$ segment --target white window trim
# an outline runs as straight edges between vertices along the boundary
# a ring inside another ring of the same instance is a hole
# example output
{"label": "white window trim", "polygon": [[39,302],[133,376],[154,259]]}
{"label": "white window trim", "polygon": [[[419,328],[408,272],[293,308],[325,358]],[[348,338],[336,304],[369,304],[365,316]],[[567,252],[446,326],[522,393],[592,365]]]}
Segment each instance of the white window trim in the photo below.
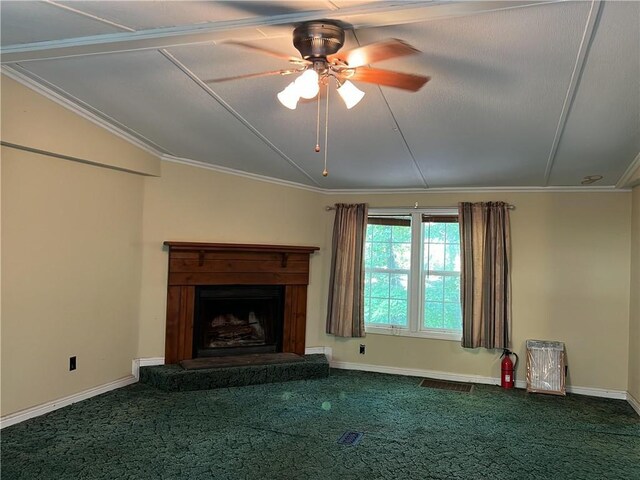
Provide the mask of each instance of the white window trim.
{"label": "white window trim", "polygon": [[[458,215],[458,209],[454,207],[442,207],[440,208],[369,208],[368,215],[410,215],[412,228],[412,242],[411,246],[412,252],[409,281],[408,327],[394,326],[385,326],[365,324],[365,332],[369,334],[424,338],[453,341],[462,341],[462,331],[438,329],[428,329],[422,328],[422,322],[424,306],[423,304],[424,286],[421,280],[423,260],[423,250],[421,245],[423,233],[422,214],[439,215]],[[416,247],[421,255],[412,255]],[[414,224],[420,225],[420,228],[413,228]]]}

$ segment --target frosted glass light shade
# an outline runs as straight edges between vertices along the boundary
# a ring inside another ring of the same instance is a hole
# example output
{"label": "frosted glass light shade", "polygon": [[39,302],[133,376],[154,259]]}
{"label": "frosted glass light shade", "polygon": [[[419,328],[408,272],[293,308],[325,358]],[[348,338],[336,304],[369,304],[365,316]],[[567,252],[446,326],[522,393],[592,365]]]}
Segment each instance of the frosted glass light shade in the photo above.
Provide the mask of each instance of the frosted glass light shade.
{"label": "frosted glass light shade", "polygon": [[307,70],[295,80],[295,84],[298,91],[299,96],[306,99],[310,99],[315,97],[319,91],[318,74],[313,70]]}
{"label": "frosted glass light shade", "polygon": [[356,105],[361,101],[365,94],[364,92],[359,89],[347,79],[337,90],[342,98],[347,108],[350,109]]}
{"label": "frosted glass light shade", "polygon": [[277,95],[278,100],[286,107],[290,109],[296,109],[297,104],[299,100],[300,96],[295,82],[291,82],[285,89],[279,93]]}

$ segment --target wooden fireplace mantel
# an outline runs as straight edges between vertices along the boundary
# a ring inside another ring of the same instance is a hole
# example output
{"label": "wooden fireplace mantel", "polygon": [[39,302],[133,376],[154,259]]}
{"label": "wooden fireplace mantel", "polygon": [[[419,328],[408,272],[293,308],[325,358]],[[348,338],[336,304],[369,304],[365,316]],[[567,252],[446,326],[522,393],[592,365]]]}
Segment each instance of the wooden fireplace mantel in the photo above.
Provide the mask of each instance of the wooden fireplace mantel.
{"label": "wooden fireplace mantel", "polygon": [[169,246],[169,272],[168,276],[165,363],[169,364],[192,358],[195,291],[196,286],[219,285],[284,285],[284,304],[283,351],[304,354],[305,344],[307,287],[309,280],[309,256],[320,248],[311,246],[295,246],[180,242],[165,241],[164,245]]}

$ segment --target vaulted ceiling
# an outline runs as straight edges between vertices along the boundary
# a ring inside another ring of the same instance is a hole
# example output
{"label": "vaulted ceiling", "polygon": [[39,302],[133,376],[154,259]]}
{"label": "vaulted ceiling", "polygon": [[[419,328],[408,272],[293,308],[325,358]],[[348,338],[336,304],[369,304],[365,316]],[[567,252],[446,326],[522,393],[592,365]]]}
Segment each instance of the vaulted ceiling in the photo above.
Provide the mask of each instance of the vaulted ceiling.
{"label": "vaulted ceiling", "polygon": [[[578,187],[586,175],[603,175],[597,186],[614,186],[635,163],[640,151],[640,2],[553,2],[327,1],[209,1],[159,2],[125,1],[23,2],[3,1],[0,5],[3,72],[26,83],[36,84],[165,158],[240,171],[322,189],[414,189],[470,187]],[[207,84],[208,79],[288,68],[286,61],[226,43],[236,39],[299,57],[291,41],[292,30],[299,22],[331,18],[353,27],[347,31],[345,50],[390,38],[404,39],[421,53],[380,62],[375,67],[432,76],[432,80],[416,93],[354,81],[367,94],[359,105],[348,111],[337,95],[329,95],[327,163],[330,175],[322,177],[324,152],[316,153],[317,102],[300,103],[295,111],[283,107],[275,97],[292,79],[280,75]]]}

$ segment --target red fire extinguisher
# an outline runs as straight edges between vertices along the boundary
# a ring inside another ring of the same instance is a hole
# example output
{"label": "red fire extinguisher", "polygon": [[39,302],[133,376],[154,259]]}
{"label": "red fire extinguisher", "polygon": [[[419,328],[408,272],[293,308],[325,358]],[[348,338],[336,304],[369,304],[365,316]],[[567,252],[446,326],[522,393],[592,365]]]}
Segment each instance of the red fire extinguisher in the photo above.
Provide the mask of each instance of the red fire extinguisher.
{"label": "red fire extinguisher", "polygon": [[[508,349],[504,349],[501,358],[503,358],[501,364],[501,384],[502,388],[509,389],[513,388],[515,381],[514,377],[515,369],[517,365],[518,361],[518,355],[513,352],[509,351]],[[516,359],[515,365],[511,360],[510,355],[515,355]]]}

